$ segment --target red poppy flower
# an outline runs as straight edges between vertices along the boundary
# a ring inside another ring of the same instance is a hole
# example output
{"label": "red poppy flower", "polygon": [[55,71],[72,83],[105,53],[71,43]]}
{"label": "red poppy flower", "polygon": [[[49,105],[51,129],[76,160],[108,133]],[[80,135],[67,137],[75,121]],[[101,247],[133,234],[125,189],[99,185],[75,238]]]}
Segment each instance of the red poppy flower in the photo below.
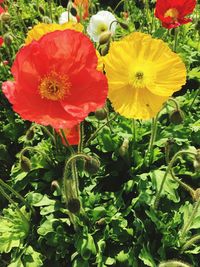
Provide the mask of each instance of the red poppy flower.
{"label": "red poppy flower", "polygon": [[[65,128],[64,131],[65,135],[67,140],[70,145],[77,145],[79,142],[79,128],[80,128],[79,124],[77,125],[76,125],[70,129],[69,128]],[[66,145],[67,145],[62,135],[59,130],[56,130],[59,134],[61,138],[63,144]]]}
{"label": "red poppy flower", "polygon": [[185,18],[187,15],[192,13],[194,9],[196,4],[196,0],[157,0],[156,4],[155,15],[158,19],[162,21],[162,26],[169,29],[174,28],[192,21],[190,18]]}
{"label": "red poppy flower", "polygon": [[0,7],[0,14],[4,13],[5,11],[3,7],[1,5]]}
{"label": "red poppy flower", "polygon": [[2,37],[0,35],[0,47],[1,47],[4,41]]}
{"label": "red poppy flower", "polygon": [[77,17],[76,15],[78,21],[80,21],[80,18],[86,19],[89,15],[89,5],[88,0],[74,0],[74,5],[77,10],[77,14],[78,12]]}
{"label": "red poppy flower", "polygon": [[24,119],[29,120],[44,125],[50,125],[54,128],[58,129],[71,128],[81,122],[91,112],[104,105],[107,95],[107,80],[105,76],[102,72],[96,70],[97,66],[97,57],[95,48],[89,38],[82,33],[68,29],[63,31],[55,31],[47,34],[37,41],[34,41],[30,44],[22,48],[18,53],[12,68],[12,72],[15,82],[8,81],[3,83],[3,91],[7,98],[13,105],[13,109]]}

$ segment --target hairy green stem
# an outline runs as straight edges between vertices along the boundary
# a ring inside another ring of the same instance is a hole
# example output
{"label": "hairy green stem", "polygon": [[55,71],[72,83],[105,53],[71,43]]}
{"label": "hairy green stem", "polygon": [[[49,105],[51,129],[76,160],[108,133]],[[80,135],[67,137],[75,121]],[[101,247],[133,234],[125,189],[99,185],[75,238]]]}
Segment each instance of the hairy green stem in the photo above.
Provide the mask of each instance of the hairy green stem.
{"label": "hairy green stem", "polygon": [[195,101],[199,95],[200,93],[200,88],[197,90],[196,90],[194,98],[193,98],[192,102],[189,107],[189,110],[191,110],[195,102]]}
{"label": "hairy green stem", "polygon": [[194,244],[198,242],[199,240],[200,242],[200,235],[196,235],[194,236],[186,242],[183,246],[181,250],[182,252],[186,250]]}
{"label": "hairy green stem", "polygon": [[80,140],[78,146],[78,153],[81,153],[83,149],[84,137],[84,122],[81,122],[80,125],[79,132],[79,136]]}
{"label": "hairy green stem", "polygon": [[32,212],[34,212],[34,210],[32,206],[27,202],[23,196],[22,196],[10,186],[7,184],[1,179],[0,180],[0,186],[4,187],[5,188],[15,195],[18,199],[20,199],[25,206],[30,209],[31,209]]}
{"label": "hairy green stem", "polygon": [[174,38],[174,48],[173,49],[175,53],[177,50],[178,38],[178,34],[179,30],[178,27],[173,30],[175,31]]}
{"label": "hairy green stem", "polygon": [[179,267],[177,266],[182,267],[192,267],[190,264],[182,262],[183,261],[173,260],[168,260],[170,261],[163,262],[158,265],[158,267]]}
{"label": "hairy green stem", "polygon": [[157,192],[154,204],[154,208],[157,209],[159,202],[162,190],[167,177],[167,176],[171,170],[174,164],[178,157],[182,155],[183,154],[190,154],[195,156],[197,154],[195,153],[187,150],[184,150],[177,152],[173,157],[169,163],[163,178],[159,191]]}
{"label": "hairy green stem", "polygon": [[150,166],[152,164],[153,160],[153,155],[154,157],[153,151],[154,143],[156,139],[157,133],[157,128],[159,113],[157,113],[156,117],[152,119],[152,123],[151,136],[149,146],[147,151],[146,156],[149,156],[149,160],[148,165]]}
{"label": "hairy green stem", "polygon": [[25,224],[29,224],[28,220],[18,207],[15,202],[11,199],[7,193],[5,193],[5,192],[0,185],[0,192],[2,195],[3,196],[9,201],[9,203],[13,205],[20,216],[25,223]]}

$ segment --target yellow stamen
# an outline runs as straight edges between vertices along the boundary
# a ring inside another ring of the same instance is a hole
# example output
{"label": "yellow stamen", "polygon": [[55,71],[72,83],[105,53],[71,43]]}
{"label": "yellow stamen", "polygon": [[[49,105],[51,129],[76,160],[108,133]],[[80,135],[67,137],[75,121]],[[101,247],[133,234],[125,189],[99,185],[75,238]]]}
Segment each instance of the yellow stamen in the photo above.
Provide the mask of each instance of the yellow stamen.
{"label": "yellow stamen", "polygon": [[174,19],[175,21],[178,17],[179,13],[177,9],[176,8],[172,8],[170,9],[169,9],[165,12],[164,17],[170,17]]}
{"label": "yellow stamen", "polygon": [[66,95],[68,93],[71,86],[71,85],[67,77],[63,75],[57,74],[54,70],[47,75],[43,77],[40,83],[39,88],[40,94],[42,98],[44,98],[55,101],[62,100]]}

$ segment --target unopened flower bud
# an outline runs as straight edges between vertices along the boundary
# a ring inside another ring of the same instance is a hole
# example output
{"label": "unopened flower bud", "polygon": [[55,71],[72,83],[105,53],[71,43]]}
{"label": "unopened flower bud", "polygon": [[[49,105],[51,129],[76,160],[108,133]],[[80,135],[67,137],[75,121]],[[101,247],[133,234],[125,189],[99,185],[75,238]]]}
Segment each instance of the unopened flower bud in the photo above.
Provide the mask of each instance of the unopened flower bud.
{"label": "unopened flower bud", "polygon": [[26,133],[26,139],[28,140],[32,140],[34,136],[34,128],[32,127],[29,129],[28,130]]}
{"label": "unopened flower bud", "polygon": [[118,20],[118,24],[125,30],[128,30],[129,28],[130,27],[126,24],[128,23],[120,22]]}
{"label": "unopened flower bud", "polygon": [[1,18],[2,22],[7,23],[10,21],[11,17],[9,13],[7,12],[5,12],[1,14]]}
{"label": "unopened flower bud", "polygon": [[80,211],[81,205],[80,200],[77,198],[73,198],[68,201],[67,206],[68,210],[72,213],[78,213]]}
{"label": "unopened flower bud", "polygon": [[8,33],[3,36],[3,37],[5,45],[10,46],[11,45],[13,41],[13,37]]}
{"label": "unopened flower bud", "polygon": [[122,157],[126,156],[128,152],[129,146],[129,139],[128,138],[124,138],[124,140],[120,148],[119,149],[119,155]]}
{"label": "unopened flower bud", "polygon": [[184,115],[182,111],[180,109],[176,109],[178,110],[173,111],[170,116],[170,122],[172,122],[174,124],[178,124],[182,123],[184,119]]}
{"label": "unopened flower bud", "polygon": [[88,157],[88,159],[86,159],[85,164],[85,172],[86,170],[89,174],[93,174],[97,173],[100,167],[100,162],[96,159],[92,157]]}
{"label": "unopened flower bud", "polygon": [[111,37],[111,32],[110,31],[106,31],[102,33],[99,38],[99,44],[102,45],[108,43]]}
{"label": "unopened flower bud", "polygon": [[101,109],[97,109],[95,112],[95,117],[99,120],[103,120],[107,117],[107,113],[105,108],[99,108]]}
{"label": "unopened flower bud", "polygon": [[25,172],[30,172],[31,168],[31,163],[29,159],[25,156],[22,155],[21,158],[20,163],[21,169]]}
{"label": "unopened flower bud", "polygon": [[77,16],[77,12],[76,8],[72,7],[71,6],[70,12],[75,18]]}
{"label": "unopened flower bud", "polygon": [[44,10],[43,6],[39,6],[39,9],[38,7],[40,14],[44,15],[45,14],[45,10]]}
{"label": "unopened flower bud", "polygon": [[194,193],[193,199],[196,201],[198,201],[200,197],[200,188],[197,188]]}

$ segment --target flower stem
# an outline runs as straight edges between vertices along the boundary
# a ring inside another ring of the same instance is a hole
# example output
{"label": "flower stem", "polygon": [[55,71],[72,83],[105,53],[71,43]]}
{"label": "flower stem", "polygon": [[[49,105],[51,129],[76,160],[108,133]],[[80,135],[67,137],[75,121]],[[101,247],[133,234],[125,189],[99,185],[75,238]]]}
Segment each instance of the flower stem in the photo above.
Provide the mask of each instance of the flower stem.
{"label": "flower stem", "polygon": [[183,228],[181,232],[180,239],[181,240],[183,240],[185,236],[186,235],[189,228],[192,222],[195,218],[197,212],[200,205],[200,197],[195,204],[192,212],[190,217],[188,221]]}
{"label": "flower stem", "polygon": [[25,224],[29,224],[28,220],[25,215],[24,215],[16,204],[9,196],[2,188],[0,185],[0,192],[2,195],[3,196],[13,205],[20,216],[25,223]]}
{"label": "flower stem", "polygon": [[179,32],[178,28],[179,27],[175,28],[174,41],[174,49],[173,49],[175,53],[177,50],[178,36],[178,30]]}
{"label": "flower stem", "polygon": [[66,137],[63,129],[60,129],[61,134],[65,142],[66,143],[69,150],[71,154],[75,154],[75,152],[73,148],[72,149],[72,145],[71,147]]}
{"label": "flower stem", "polygon": [[173,171],[171,169],[170,173],[173,179],[181,185],[185,190],[189,192],[192,197],[194,197],[195,191],[194,189],[187,184],[183,182],[178,178],[174,175]]}
{"label": "flower stem", "polygon": [[195,153],[187,150],[183,150],[178,152],[173,156],[173,157],[168,165],[168,166],[164,175],[159,191],[157,192],[154,204],[154,209],[157,209],[159,202],[162,190],[163,190],[163,187],[166,180],[167,176],[171,170],[174,164],[178,157],[182,155],[183,154],[190,154],[195,156],[197,154]]}
{"label": "flower stem", "polygon": [[200,87],[197,91],[196,89],[195,95],[192,101],[192,102],[189,107],[189,110],[191,110],[193,106],[195,101],[199,95],[200,93]]}
{"label": "flower stem", "polygon": [[15,195],[15,196],[21,200],[22,202],[27,208],[31,209],[32,212],[34,212],[34,210],[32,206],[26,201],[24,197],[23,197],[16,191],[10,186],[7,184],[1,179],[0,180],[0,186],[4,187],[5,188]]}
{"label": "flower stem", "polygon": [[178,102],[173,98],[171,97],[167,100],[173,102],[174,103],[177,110],[179,110],[179,106]]}
{"label": "flower stem", "polygon": [[90,144],[90,142],[94,139],[98,132],[102,130],[102,128],[103,128],[116,118],[118,114],[115,114],[112,118],[107,121],[93,133],[86,143],[86,146]]}
{"label": "flower stem", "polygon": [[79,132],[80,140],[78,146],[78,153],[81,153],[83,149],[84,137],[84,122],[81,122],[80,125]]}
{"label": "flower stem", "polygon": [[181,250],[182,252],[189,248],[190,247],[195,243],[199,241],[200,241],[200,235],[196,235],[194,236],[186,242],[183,246]]}
{"label": "flower stem", "polygon": [[153,149],[155,140],[156,140],[157,130],[157,125],[158,121],[159,113],[158,113],[155,118],[152,119],[152,123],[151,136],[149,146],[147,151],[146,156],[149,156],[149,160],[148,165],[150,166],[152,164],[153,160],[153,155],[154,157],[153,151],[154,153]]}

